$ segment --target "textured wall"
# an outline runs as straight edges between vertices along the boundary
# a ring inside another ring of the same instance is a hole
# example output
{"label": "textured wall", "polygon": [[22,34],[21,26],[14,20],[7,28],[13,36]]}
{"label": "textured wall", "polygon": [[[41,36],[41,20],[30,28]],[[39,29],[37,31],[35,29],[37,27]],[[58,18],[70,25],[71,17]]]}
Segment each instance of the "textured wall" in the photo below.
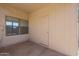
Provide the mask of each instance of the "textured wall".
{"label": "textured wall", "polygon": [[[21,42],[28,40],[28,34],[26,35],[20,35],[10,36],[6,36],[5,33],[5,16],[11,16],[23,19],[26,19],[27,21],[27,17],[28,18],[26,13],[23,12],[13,8],[6,6],[8,7],[4,6],[0,6],[0,35],[1,33],[0,38],[3,37],[2,41],[1,45],[3,46],[7,46],[13,44]],[[3,36],[2,35],[3,33]]]}
{"label": "textured wall", "polygon": [[[77,4],[56,4],[52,5],[51,3],[51,5],[46,7],[46,8],[41,9],[31,14],[30,13],[30,18],[29,22],[30,26],[29,24],[30,30],[29,29],[30,34],[30,38],[33,42],[34,41],[38,43],[39,42],[41,38],[39,37],[38,36],[38,32],[41,32],[40,29],[39,29],[35,31],[33,30],[38,28],[38,25],[40,25],[39,21],[40,19],[40,17],[44,19],[45,21],[45,18],[43,17],[48,17],[49,24],[47,25],[49,25],[48,30],[49,28],[49,33],[48,38],[49,36],[48,42],[49,48],[53,49],[64,54],[69,55],[77,55],[77,44],[78,42],[76,37],[77,37],[76,33],[77,35],[76,29],[77,31]],[[38,23],[36,21],[37,19]],[[45,23],[47,21],[43,22]],[[40,27],[41,29],[41,26]]]}

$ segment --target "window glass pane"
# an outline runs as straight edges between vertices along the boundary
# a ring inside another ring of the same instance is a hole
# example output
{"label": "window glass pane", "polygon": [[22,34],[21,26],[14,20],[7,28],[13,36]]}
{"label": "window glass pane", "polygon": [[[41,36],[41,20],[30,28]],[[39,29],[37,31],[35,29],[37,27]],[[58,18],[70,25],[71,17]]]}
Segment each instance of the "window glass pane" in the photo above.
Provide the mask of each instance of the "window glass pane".
{"label": "window glass pane", "polygon": [[6,21],[6,25],[12,26],[12,22],[10,21]]}
{"label": "window glass pane", "polygon": [[26,26],[24,27],[28,26],[28,21],[26,20],[20,20],[20,26]]}
{"label": "window glass pane", "polygon": [[12,31],[13,33],[11,34],[15,35],[19,34],[19,23],[17,22],[13,22],[13,27]]}
{"label": "window glass pane", "polygon": [[7,16],[6,19],[6,34],[7,36],[12,35],[18,35],[19,33],[19,22],[18,18]]}
{"label": "window glass pane", "polygon": [[7,36],[12,35],[12,22],[10,21],[6,21],[6,34]]}
{"label": "window glass pane", "polygon": [[28,32],[28,27],[20,27],[20,34],[27,34]]}
{"label": "window glass pane", "polygon": [[20,23],[20,34],[27,34],[28,32],[28,21],[26,20],[21,20]]}
{"label": "window glass pane", "polygon": [[13,26],[17,26],[15,27],[19,26],[19,23],[15,22],[13,22]]}

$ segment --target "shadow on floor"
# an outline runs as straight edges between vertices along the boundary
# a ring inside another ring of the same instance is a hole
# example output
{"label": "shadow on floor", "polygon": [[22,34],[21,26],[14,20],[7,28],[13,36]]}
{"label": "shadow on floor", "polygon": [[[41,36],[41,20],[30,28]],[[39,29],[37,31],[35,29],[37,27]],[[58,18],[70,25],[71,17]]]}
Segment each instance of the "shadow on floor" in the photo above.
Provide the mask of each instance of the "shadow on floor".
{"label": "shadow on floor", "polygon": [[57,52],[53,50],[51,50],[42,46],[30,41],[25,41],[27,42],[24,42],[12,45],[4,48],[0,48],[0,55],[3,56],[65,56],[65,55]]}

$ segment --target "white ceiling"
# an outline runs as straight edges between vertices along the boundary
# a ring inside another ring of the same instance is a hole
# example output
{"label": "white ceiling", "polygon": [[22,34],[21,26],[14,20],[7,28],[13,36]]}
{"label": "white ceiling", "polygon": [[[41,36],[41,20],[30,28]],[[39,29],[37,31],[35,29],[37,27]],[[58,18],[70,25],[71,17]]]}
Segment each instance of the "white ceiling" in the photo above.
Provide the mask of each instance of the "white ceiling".
{"label": "white ceiling", "polygon": [[8,4],[0,4],[1,5],[8,6],[16,8],[25,12],[30,13],[35,11],[48,5],[50,4],[44,3],[10,3]]}

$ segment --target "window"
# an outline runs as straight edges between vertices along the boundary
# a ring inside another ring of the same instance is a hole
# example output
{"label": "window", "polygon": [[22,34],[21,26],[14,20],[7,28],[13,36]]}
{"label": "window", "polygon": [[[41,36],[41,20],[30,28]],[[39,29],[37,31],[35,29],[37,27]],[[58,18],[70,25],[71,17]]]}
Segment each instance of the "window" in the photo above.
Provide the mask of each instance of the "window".
{"label": "window", "polygon": [[19,20],[19,19],[14,17],[6,16],[6,35],[9,36],[13,35],[26,34],[28,33],[28,21],[26,20]]}

